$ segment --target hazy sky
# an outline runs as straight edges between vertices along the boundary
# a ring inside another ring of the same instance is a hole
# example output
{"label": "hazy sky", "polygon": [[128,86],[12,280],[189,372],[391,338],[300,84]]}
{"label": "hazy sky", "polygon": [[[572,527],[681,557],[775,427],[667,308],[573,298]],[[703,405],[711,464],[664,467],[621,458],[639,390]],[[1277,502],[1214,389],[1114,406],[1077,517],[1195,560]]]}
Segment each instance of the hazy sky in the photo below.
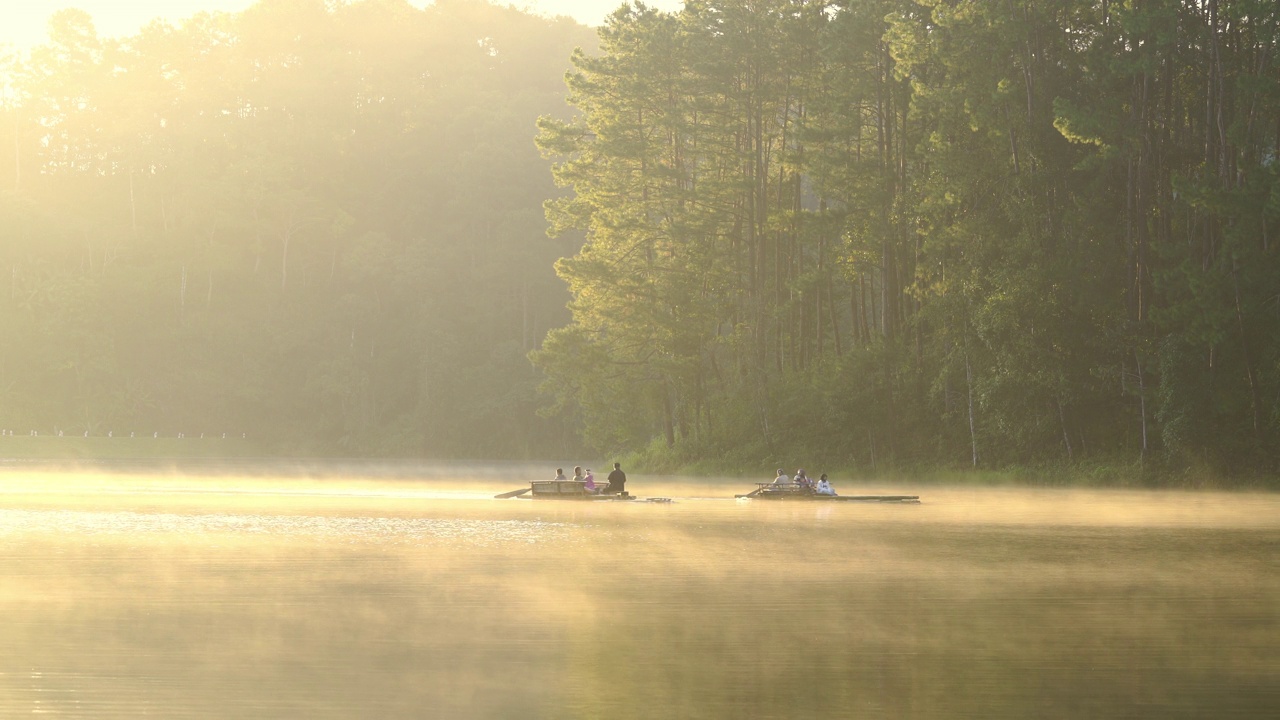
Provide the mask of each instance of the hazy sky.
{"label": "hazy sky", "polygon": [[[76,7],[90,12],[100,35],[110,37],[133,34],[149,20],[160,17],[177,22],[201,11],[240,11],[252,5],[255,0],[0,0],[0,44],[8,44],[23,50],[41,42],[46,38],[46,24],[50,15],[63,8]],[[586,24],[599,25],[603,19],[621,4],[622,0],[520,0],[510,3],[499,0],[496,4],[510,4],[548,15],[568,15]],[[649,0],[646,5],[671,10],[682,7],[682,0]],[[409,0],[415,7],[429,4],[424,0]]]}

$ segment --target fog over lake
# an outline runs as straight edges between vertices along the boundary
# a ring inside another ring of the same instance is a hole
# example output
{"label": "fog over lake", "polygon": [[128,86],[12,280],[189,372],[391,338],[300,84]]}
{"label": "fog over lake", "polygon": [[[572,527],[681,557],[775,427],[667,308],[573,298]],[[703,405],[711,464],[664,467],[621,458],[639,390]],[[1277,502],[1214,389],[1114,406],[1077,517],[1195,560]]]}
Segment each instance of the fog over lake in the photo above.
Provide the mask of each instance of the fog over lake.
{"label": "fog over lake", "polygon": [[546,473],[546,467],[461,468],[453,466],[378,473],[287,474],[118,472],[102,474],[7,469],[0,484],[0,715],[99,718],[957,718],[1262,718],[1280,705],[1280,498],[1270,494],[1029,489],[960,489],[891,481],[835,483],[840,493],[919,493],[921,505],[773,503],[732,499],[750,482],[633,475],[627,487],[635,496],[674,498],[672,503],[581,503],[491,498]]}

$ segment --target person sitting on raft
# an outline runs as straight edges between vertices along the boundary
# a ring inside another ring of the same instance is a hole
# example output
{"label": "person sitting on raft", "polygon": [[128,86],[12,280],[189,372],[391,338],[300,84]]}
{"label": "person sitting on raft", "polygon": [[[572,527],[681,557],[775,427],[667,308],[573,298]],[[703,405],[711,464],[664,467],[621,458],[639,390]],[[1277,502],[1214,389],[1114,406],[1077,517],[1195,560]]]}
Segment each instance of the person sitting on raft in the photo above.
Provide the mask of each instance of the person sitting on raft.
{"label": "person sitting on raft", "polygon": [[823,473],[820,477],[816,489],[816,494],[833,496],[837,495],[834,489],[829,482],[827,474]]}
{"label": "person sitting on raft", "polygon": [[792,481],[791,477],[787,475],[783,469],[779,468],[777,471],[777,477],[772,482],[772,484],[781,486],[786,485],[790,485]]}
{"label": "person sitting on raft", "polygon": [[797,473],[794,479],[794,483],[798,485],[801,492],[812,493],[814,490],[814,483],[806,474],[805,470],[802,468],[797,470]]}
{"label": "person sitting on raft", "polygon": [[595,483],[593,474],[591,469],[587,469],[584,481],[584,490],[588,493],[595,494],[599,492],[599,489]]}
{"label": "person sitting on raft", "polygon": [[556,468],[556,477],[553,479],[556,481],[566,481],[567,479],[562,468]]}
{"label": "person sitting on raft", "polygon": [[625,472],[621,470],[620,463],[614,462],[614,469],[608,476],[609,485],[603,491],[609,494],[624,494],[625,488],[626,476]]}

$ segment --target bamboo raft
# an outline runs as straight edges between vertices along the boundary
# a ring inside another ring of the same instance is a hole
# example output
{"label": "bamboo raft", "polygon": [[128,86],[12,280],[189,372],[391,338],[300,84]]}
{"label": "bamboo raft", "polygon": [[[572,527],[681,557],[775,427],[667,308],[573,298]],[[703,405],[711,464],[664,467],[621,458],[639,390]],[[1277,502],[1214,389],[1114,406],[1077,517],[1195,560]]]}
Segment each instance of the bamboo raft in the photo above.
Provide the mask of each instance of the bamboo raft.
{"label": "bamboo raft", "polygon": [[798,485],[776,485],[772,483],[757,483],[758,488],[750,493],[734,495],[740,499],[753,499],[779,501],[823,502],[849,502],[915,504],[920,502],[919,496],[915,495],[824,495],[805,489]]}
{"label": "bamboo raft", "polygon": [[552,480],[548,481],[532,481],[529,488],[496,495],[495,498],[516,498],[542,500],[561,500],[587,502],[671,502],[671,498],[638,498],[625,491],[620,493],[590,492],[586,489],[584,481],[568,480]]}

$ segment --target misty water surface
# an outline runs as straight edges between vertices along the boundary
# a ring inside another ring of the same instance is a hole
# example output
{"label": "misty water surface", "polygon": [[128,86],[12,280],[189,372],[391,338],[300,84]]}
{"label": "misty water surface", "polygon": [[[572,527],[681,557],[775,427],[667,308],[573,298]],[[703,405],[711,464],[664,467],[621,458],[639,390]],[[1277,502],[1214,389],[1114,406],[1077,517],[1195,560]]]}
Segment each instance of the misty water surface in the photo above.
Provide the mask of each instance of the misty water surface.
{"label": "misty water surface", "polygon": [[774,504],[730,499],[750,486],[689,479],[631,480],[635,494],[675,497],[674,504],[579,504],[490,498],[522,483],[479,470],[473,476],[394,479],[9,473],[0,488],[0,716],[220,718],[950,718],[1264,717],[1280,705],[1280,499],[1262,494],[970,489],[838,483],[843,492],[918,492],[921,506]]}

